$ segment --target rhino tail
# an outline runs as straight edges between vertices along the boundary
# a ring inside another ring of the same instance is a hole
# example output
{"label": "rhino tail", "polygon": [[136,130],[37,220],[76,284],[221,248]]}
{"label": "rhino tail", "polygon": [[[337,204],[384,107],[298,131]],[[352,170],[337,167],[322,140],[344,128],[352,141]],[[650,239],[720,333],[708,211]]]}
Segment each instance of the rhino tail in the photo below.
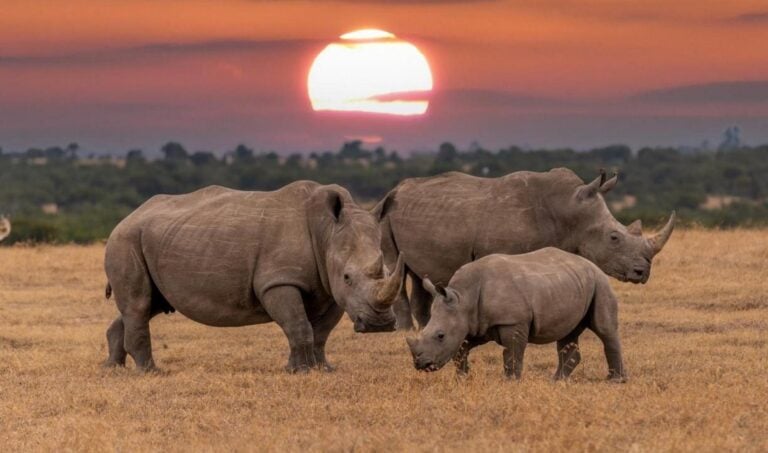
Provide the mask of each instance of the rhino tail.
{"label": "rhino tail", "polygon": [[105,290],[105,296],[107,300],[111,298],[112,292],[112,288],[110,283],[108,282],[107,282]]}

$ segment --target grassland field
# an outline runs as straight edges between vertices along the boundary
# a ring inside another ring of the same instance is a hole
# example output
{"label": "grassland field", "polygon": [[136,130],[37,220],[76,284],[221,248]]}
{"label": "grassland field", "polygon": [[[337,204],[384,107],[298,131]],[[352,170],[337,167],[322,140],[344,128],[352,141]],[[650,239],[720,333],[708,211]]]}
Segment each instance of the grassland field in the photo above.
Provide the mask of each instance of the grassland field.
{"label": "grassland field", "polygon": [[768,230],[679,230],[656,259],[649,284],[642,286],[614,282],[620,301],[620,328],[630,380],[626,385],[604,382],[607,371],[601,345],[592,332],[582,335],[582,361],[568,384],[550,380],[556,364],[555,345],[528,346],[522,382],[506,381],[502,376],[501,347],[489,344],[472,352],[470,377],[457,379],[452,364],[433,375],[414,371],[403,333],[356,335],[346,317],[328,340],[328,358],[338,367],[335,373],[286,374],[287,340],[275,324],[230,329],[205,327],[178,314],[157,316],[151,324],[155,359],[162,372],[145,376],[136,372],[130,359],[126,369],[106,370],[99,365],[107,356],[104,331],[117,313],[113,302],[104,300],[103,246],[17,246],[0,248],[0,450],[7,451],[423,451],[698,451],[768,451]]}

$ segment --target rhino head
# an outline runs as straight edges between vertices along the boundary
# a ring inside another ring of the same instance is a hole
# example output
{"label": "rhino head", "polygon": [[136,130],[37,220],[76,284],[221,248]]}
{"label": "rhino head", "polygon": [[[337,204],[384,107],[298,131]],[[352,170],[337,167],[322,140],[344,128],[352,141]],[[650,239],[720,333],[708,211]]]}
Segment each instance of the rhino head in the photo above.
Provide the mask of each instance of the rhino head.
{"label": "rhino head", "polygon": [[357,332],[395,331],[395,317],[392,307],[404,281],[404,257],[399,257],[394,269],[384,267],[383,256],[380,248],[381,230],[373,215],[356,204],[347,191],[338,186],[326,186],[317,191],[311,198],[309,204],[310,231],[321,280],[326,290],[351,318]]}
{"label": "rhino head", "polygon": [[637,220],[628,226],[624,226],[616,220],[610,212],[602,196],[614,187],[618,179],[617,175],[606,181],[602,175],[592,182],[579,186],[567,199],[566,203],[559,204],[562,216],[566,221],[565,230],[567,231],[564,249],[572,251],[590,260],[608,275],[620,280],[635,283],[646,283],[650,276],[652,260],[662,249],[673,232],[676,216],[673,211],[663,230],[648,238],[643,236],[641,222]]}
{"label": "rhino head", "polygon": [[4,239],[10,235],[11,231],[11,225],[9,220],[5,217],[0,217],[0,241],[4,240]]}
{"label": "rhino head", "polygon": [[423,286],[433,297],[430,320],[423,330],[415,337],[408,337],[406,340],[412,354],[415,368],[424,371],[437,371],[456,355],[469,332],[469,312],[466,302],[462,302],[459,293],[453,289],[433,285],[429,278],[423,278]]}

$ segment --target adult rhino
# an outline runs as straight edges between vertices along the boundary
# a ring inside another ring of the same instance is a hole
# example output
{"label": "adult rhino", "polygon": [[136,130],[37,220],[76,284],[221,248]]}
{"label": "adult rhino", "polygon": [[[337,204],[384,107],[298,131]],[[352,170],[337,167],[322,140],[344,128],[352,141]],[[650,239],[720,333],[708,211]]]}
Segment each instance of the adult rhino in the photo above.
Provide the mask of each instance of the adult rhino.
{"label": "adult rhino", "polygon": [[399,329],[412,329],[411,312],[421,328],[428,323],[431,297],[423,288],[422,280],[426,275],[434,282],[445,284],[462,265],[490,254],[521,254],[547,247],[555,247],[584,257],[596,264],[603,272],[622,281],[645,283],[649,279],[652,259],[662,249],[673,231],[675,220],[674,211],[665,227],[656,235],[648,238],[643,237],[640,220],[625,227],[612,216],[602,196],[616,185],[618,176],[606,180],[604,174],[587,184],[569,169],[559,168],[544,173],[523,171],[496,178],[480,178],[457,172],[452,172],[432,177],[405,179],[371,210],[382,226],[382,246],[386,263],[394,263],[400,253],[405,254],[406,272],[414,282],[409,302],[403,287],[395,308]]}
{"label": "adult rhino", "polygon": [[157,314],[177,311],[198,322],[212,326],[230,327],[275,322],[282,328],[291,347],[287,371],[305,371],[316,366],[331,371],[324,352],[327,337],[346,311],[354,321],[355,330],[361,332],[394,330],[395,319],[391,308],[404,278],[402,257],[389,273],[383,264],[380,228],[371,214],[357,205],[346,190],[336,185],[323,186],[313,182],[300,181],[273,192],[245,192],[214,186],[183,195],[159,195],[152,198],[123,220],[112,232],[106,246],[105,269],[108,277],[107,298],[114,292],[120,315],[107,330],[109,353],[105,366],[123,366],[129,353],[140,370],[154,369],[148,321]]}

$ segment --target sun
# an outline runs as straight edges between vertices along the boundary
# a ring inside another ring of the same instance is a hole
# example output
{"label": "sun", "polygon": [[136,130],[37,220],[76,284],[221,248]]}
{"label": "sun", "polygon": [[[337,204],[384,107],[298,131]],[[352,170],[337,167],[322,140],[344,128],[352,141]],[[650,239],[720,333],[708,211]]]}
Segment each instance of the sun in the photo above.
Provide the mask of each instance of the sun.
{"label": "sun", "polygon": [[427,111],[429,103],[427,98],[433,87],[433,78],[427,59],[413,44],[399,39],[392,33],[375,29],[363,29],[341,35],[340,40],[325,47],[314,60],[308,75],[308,93],[314,111],[339,111],[376,113],[398,115],[422,115]]}

